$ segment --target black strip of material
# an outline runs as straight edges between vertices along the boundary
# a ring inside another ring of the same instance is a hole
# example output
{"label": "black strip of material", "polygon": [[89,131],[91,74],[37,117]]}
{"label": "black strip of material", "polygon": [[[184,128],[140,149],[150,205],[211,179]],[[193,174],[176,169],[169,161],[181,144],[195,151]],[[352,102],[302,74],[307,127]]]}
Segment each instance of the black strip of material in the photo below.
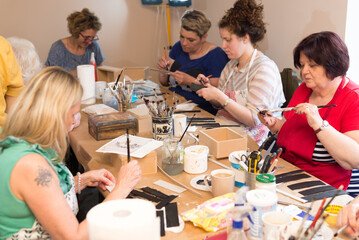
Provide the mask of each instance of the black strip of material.
{"label": "black strip of material", "polygon": [[319,181],[312,181],[302,182],[286,186],[290,189],[293,190],[294,190],[310,187],[316,186],[327,185],[323,182],[318,180]]}
{"label": "black strip of material", "polygon": [[304,196],[315,194],[323,192],[332,191],[330,190],[334,190],[337,189],[332,186],[328,185],[326,186],[316,187],[301,191],[299,193],[303,195]]}

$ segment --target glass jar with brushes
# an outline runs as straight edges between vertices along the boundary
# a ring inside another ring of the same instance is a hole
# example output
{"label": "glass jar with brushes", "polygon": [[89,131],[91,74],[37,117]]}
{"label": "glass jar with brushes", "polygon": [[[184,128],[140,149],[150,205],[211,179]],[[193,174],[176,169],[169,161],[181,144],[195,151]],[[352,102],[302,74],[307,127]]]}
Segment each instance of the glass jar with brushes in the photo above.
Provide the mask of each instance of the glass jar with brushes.
{"label": "glass jar with brushes", "polygon": [[129,109],[132,108],[132,100],[134,88],[134,84],[125,84],[125,82],[120,82],[114,86],[111,86],[110,88],[111,92],[117,100],[118,102],[118,110],[121,112],[126,112],[128,108]]}

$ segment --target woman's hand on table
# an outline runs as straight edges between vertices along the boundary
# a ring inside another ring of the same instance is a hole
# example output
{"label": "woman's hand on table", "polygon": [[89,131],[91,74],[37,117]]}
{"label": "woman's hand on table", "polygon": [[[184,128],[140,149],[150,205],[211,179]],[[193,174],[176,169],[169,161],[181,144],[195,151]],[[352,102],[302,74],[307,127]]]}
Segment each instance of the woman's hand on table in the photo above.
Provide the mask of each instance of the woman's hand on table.
{"label": "woman's hand on table", "polygon": [[309,103],[301,103],[296,106],[296,113],[299,114],[305,114],[307,119],[308,125],[314,129],[315,130],[319,128],[322,124],[323,120],[319,114],[317,106]]}
{"label": "woman's hand on table", "polygon": [[82,178],[86,188],[86,186],[89,186],[91,187],[98,186],[103,190],[106,190],[106,186],[111,186],[116,182],[115,178],[108,170],[104,169],[99,169],[101,170],[93,170],[86,172],[83,175],[82,173]]}
{"label": "woman's hand on table", "polygon": [[337,227],[340,228],[346,225],[350,225],[345,230],[346,233],[352,236],[358,236],[359,226],[359,217],[358,219],[359,211],[359,197],[354,198],[351,203],[343,207],[339,212],[337,218]]}

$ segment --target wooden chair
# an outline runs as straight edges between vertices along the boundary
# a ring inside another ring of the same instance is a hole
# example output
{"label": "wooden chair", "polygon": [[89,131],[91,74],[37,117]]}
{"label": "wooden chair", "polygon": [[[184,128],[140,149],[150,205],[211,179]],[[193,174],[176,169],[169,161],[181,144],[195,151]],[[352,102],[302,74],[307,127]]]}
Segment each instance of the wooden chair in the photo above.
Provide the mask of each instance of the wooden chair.
{"label": "wooden chair", "polygon": [[286,107],[291,99],[294,93],[297,88],[301,83],[301,81],[297,76],[296,72],[294,71],[290,68],[284,68],[282,72],[281,71],[282,84],[284,93],[286,100],[282,107]]}

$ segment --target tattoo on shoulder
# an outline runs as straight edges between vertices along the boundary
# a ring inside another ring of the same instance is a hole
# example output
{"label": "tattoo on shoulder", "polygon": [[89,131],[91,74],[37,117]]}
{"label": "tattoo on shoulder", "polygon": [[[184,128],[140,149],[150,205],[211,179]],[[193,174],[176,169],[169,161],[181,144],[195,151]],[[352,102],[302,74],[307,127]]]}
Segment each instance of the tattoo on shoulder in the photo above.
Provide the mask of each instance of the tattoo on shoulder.
{"label": "tattoo on shoulder", "polygon": [[52,180],[52,176],[51,172],[47,169],[45,169],[41,167],[39,167],[38,171],[38,175],[35,179],[36,182],[38,186],[45,186],[45,187],[49,186],[49,185]]}

